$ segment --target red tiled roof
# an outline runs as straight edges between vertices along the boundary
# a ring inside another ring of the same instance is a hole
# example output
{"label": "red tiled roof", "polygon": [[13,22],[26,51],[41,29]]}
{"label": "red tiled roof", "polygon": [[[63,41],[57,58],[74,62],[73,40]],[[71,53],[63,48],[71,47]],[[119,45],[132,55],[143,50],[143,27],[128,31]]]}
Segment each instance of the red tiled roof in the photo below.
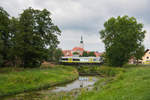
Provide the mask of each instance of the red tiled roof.
{"label": "red tiled roof", "polygon": [[88,53],[91,51],[86,51]]}
{"label": "red tiled roof", "polygon": [[148,49],[143,53],[147,53],[150,49]]}
{"label": "red tiled roof", "polygon": [[[71,50],[64,50],[62,51],[65,57],[66,56],[73,56],[72,52],[80,51],[80,54],[81,56],[84,50],[84,49],[79,47],[75,47]],[[102,56],[101,55],[104,53],[100,53],[96,51],[96,52],[93,53],[97,56],[96,57]],[[84,51],[88,53],[92,51]]]}
{"label": "red tiled roof", "polygon": [[98,57],[102,55],[102,53],[96,52],[95,52],[94,52],[97,58]]}
{"label": "red tiled roof", "polygon": [[80,47],[75,47],[71,50],[74,51],[84,51],[84,49]]}
{"label": "red tiled roof", "polygon": [[64,50],[62,51],[64,55],[65,56],[72,56],[71,50]]}

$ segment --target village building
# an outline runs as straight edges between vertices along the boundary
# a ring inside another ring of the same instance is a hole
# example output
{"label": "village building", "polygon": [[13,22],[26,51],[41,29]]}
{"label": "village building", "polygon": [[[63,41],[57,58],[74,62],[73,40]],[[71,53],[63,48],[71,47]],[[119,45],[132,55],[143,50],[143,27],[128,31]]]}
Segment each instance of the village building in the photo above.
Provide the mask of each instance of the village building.
{"label": "village building", "polygon": [[145,52],[144,56],[142,58],[142,64],[150,64],[150,49],[147,49]]}
{"label": "village building", "polygon": [[[64,50],[62,51],[65,57],[78,56],[82,56],[83,52],[87,52],[88,53],[92,51],[88,51],[84,49],[84,46],[83,37],[81,36],[80,46],[75,47],[71,50]],[[94,51],[95,56],[97,57],[101,56],[102,53],[97,52],[99,51]]]}
{"label": "village building", "polygon": [[132,64],[136,64],[137,61],[136,61],[135,57],[132,56],[129,60],[129,62],[127,63]]}
{"label": "village building", "polygon": [[[145,64],[150,64],[150,49],[147,49],[144,54],[144,55],[140,60],[139,58],[138,63]],[[135,57],[132,56],[129,60],[129,64],[137,64],[137,59],[136,61]]]}

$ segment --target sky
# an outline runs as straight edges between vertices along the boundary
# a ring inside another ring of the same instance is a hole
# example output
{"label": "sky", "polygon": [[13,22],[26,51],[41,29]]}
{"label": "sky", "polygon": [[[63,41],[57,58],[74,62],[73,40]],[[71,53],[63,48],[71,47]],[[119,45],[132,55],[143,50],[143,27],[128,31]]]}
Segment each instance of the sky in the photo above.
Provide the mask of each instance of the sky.
{"label": "sky", "polygon": [[120,16],[127,15],[130,17],[135,17],[138,21],[139,22],[144,24],[144,29],[147,30],[143,45],[144,44],[146,49],[150,48],[150,10],[149,8],[150,4],[150,0],[0,0],[0,6],[4,8],[11,16],[18,17],[23,11],[29,7],[30,7],[41,10],[45,8],[50,11],[52,15],[51,16],[54,24],[58,26],[62,32],[60,37],[59,35],[59,38],[60,42],[59,47],[63,49],[63,50],[70,49],[71,49],[76,46],[79,46],[81,36],[83,37],[84,45],[85,50],[87,50],[103,52],[105,49],[104,45],[100,38],[99,31],[103,29],[103,25],[105,21],[106,21],[111,17],[115,17]]}

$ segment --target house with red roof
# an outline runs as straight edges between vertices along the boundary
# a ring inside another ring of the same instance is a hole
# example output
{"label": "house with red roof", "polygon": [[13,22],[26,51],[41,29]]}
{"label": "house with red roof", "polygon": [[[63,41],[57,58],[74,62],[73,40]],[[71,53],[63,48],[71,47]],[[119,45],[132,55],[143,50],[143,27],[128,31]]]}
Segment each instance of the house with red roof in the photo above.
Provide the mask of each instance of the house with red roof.
{"label": "house with red roof", "polygon": [[71,52],[71,50],[64,50],[62,51],[65,57],[68,56],[73,56]]}

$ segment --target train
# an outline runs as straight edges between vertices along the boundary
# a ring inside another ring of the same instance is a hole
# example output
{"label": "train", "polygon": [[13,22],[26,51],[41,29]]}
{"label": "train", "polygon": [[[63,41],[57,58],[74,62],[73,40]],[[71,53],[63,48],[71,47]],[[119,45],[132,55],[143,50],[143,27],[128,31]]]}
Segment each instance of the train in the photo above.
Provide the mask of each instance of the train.
{"label": "train", "polygon": [[102,64],[103,62],[103,61],[102,57],[61,57],[60,62],[62,64]]}

